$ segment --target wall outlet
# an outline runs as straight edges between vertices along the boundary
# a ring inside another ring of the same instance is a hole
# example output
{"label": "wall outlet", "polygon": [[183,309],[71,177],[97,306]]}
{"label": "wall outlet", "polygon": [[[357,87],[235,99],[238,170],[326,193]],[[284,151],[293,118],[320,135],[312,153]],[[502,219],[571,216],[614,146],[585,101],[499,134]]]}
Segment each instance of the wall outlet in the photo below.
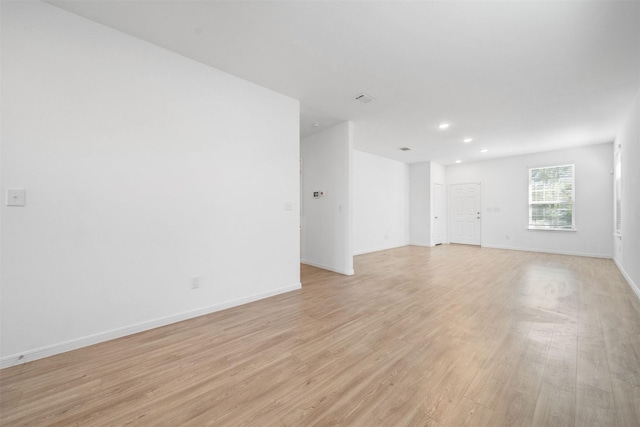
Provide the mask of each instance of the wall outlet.
{"label": "wall outlet", "polygon": [[191,289],[199,289],[200,287],[201,282],[200,277],[193,277],[191,280]]}

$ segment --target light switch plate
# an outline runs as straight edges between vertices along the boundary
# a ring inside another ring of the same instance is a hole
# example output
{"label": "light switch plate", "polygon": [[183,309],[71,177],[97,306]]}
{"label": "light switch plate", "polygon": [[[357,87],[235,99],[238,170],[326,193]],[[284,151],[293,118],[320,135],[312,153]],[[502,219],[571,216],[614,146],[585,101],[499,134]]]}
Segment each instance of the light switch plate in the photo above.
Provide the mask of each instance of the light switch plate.
{"label": "light switch plate", "polygon": [[6,206],[10,206],[19,207],[25,206],[26,200],[26,189],[7,189],[6,200]]}

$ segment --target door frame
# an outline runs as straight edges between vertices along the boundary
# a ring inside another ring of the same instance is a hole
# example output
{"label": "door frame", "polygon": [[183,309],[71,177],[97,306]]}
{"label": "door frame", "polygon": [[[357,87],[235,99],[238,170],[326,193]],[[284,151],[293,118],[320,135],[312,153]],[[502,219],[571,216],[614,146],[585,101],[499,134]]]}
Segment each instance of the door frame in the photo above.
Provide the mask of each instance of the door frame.
{"label": "door frame", "polygon": [[[432,221],[434,231],[432,240],[431,244],[434,246],[445,243],[446,239],[447,211],[447,201],[445,189],[445,184],[434,182],[433,187],[433,210],[432,214],[433,222]],[[440,188],[441,192],[440,209],[441,207],[440,217],[437,217],[436,207],[437,201],[436,188]],[[436,227],[436,219],[440,222],[442,229],[442,234],[439,242],[435,233]]]}
{"label": "door frame", "polygon": [[452,233],[454,229],[453,225],[453,213],[454,211],[451,205],[454,192],[452,190],[452,186],[459,186],[478,185],[478,205],[477,209],[478,231],[478,246],[482,246],[482,182],[478,181],[479,182],[470,182],[454,183],[448,184],[448,191],[447,204],[448,208],[447,221],[447,231],[449,243],[454,243],[475,245],[475,243],[471,243],[453,242]]}

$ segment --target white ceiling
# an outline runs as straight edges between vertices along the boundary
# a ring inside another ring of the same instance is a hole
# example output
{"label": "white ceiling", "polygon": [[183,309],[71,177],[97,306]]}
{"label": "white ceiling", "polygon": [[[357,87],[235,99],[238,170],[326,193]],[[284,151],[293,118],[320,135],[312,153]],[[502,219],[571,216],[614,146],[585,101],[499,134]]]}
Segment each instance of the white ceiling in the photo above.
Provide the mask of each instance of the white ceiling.
{"label": "white ceiling", "polygon": [[[640,1],[201,1],[187,0],[149,1],[110,0],[106,1],[49,0],[54,5],[289,96],[301,100],[301,135],[307,135],[347,119],[355,123],[354,148],[406,162],[433,160],[447,165],[457,160],[467,161],[612,141],[632,101],[640,89]],[[361,91],[377,99],[371,104],[360,104],[352,98]],[[444,120],[452,125],[443,132],[437,126]],[[412,149],[406,153],[398,149],[405,145]],[[471,144],[461,142],[466,137],[473,137]]]}

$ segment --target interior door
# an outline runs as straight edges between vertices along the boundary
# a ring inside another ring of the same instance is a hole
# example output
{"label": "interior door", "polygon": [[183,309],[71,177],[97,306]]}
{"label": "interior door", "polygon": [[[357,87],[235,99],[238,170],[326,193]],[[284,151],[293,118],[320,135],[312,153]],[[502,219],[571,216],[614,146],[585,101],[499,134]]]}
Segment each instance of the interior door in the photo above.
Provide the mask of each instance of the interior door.
{"label": "interior door", "polygon": [[434,186],[434,240],[433,244],[436,245],[444,243],[444,188],[442,184],[435,183]]}
{"label": "interior door", "polygon": [[477,245],[481,245],[481,223],[480,183],[472,183],[468,184],[451,184],[449,190],[449,210],[450,214],[449,218],[450,242],[464,244]]}

